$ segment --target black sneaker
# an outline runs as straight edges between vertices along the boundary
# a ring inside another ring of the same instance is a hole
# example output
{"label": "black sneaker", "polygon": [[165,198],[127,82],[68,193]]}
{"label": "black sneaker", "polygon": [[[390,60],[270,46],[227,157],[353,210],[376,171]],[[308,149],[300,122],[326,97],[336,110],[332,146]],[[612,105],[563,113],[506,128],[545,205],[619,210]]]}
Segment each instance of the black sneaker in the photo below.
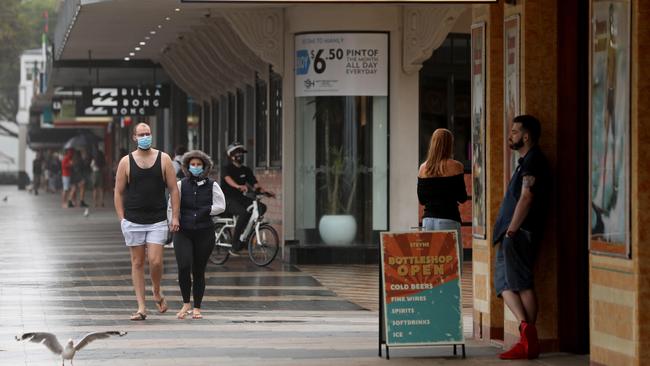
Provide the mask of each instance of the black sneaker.
{"label": "black sneaker", "polygon": [[72,208],[76,206],[72,203],[73,202],[69,200],[68,203],[68,207],[71,208]]}
{"label": "black sneaker", "polygon": [[89,207],[83,200],[81,201],[80,202],[80,207]]}

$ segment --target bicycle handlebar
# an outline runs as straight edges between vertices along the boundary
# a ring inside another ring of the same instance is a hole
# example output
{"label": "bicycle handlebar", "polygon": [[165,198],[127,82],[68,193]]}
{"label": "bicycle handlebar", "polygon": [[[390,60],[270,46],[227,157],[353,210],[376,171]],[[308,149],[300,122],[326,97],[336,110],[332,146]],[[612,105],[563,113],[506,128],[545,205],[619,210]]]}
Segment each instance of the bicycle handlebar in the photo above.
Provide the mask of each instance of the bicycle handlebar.
{"label": "bicycle handlebar", "polygon": [[271,197],[271,198],[275,197],[275,194],[268,192],[252,191],[248,191],[246,192],[242,192],[243,195],[251,199],[258,199],[264,197]]}

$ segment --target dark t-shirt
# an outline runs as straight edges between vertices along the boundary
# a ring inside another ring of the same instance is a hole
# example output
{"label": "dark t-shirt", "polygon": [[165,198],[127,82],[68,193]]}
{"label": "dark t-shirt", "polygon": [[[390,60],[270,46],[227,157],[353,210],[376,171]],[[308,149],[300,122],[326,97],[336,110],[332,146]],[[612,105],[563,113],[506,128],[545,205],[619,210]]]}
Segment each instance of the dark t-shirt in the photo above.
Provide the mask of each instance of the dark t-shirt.
{"label": "dark t-shirt", "polygon": [[230,163],[222,168],[222,176],[221,187],[225,197],[228,200],[234,199],[238,200],[244,198],[241,191],[229,185],[225,180],[225,176],[230,176],[237,184],[242,185],[248,184],[253,186],[258,182],[251,169],[245,166],[236,167],[234,164]]}
{"label": "dark t-shirt", "polygon": [[449,219],[461,223],[461,218],[458,205],[466,201],[468,197],[467,196],[464,180],[464,173],[452,176],[444,177],[432,177],[424,178],[418,177],[417,192],[419,201],[424,207],[423,218],[432,218]]}
{"label": "dark t-shirt", "polygon": [[528,152],[525,156],[519,159],[519,164],[512,177],[509,183],[507,191],[501,205],[497,219],[494,227],[493,236],[493,244],[500,242],[508,227],[513,217],[515,209],[521,195],[522,185],[524,176],[531,176],[535,177],[534,185],[529,189],[533,195],[533,199],[532,206],[521,226],[522,229],[532,232],[535,238],[539,239],[544,227],[550,182],[550,174],[547,159],[539,147],[535,145]]}

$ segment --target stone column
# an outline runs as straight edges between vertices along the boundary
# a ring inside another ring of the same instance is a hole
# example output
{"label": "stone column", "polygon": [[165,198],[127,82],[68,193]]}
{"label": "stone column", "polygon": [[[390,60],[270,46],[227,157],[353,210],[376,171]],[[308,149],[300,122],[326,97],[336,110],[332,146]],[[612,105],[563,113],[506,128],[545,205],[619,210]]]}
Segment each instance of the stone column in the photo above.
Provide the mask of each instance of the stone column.
{"label": "stone column", "polygon": [[648,166],[650,159],[650,25],[647,20],[650,15],[650,2],[633,1],[632,6],[632,112],[631,117],[632,157],[631,161],[632,183],[632,234],[633,256],[636,260],[638,294],[636,298],[638,302],[635,313],[637,331],[639,339],[635,343],[637,356],[635,364],[640,365],[650,359],[650,315],[648,311],[650,307],[650,253],[650,188],[650,173]]}
{"label": "stone column", "polygon": [[647,165],[650,160],[650,75],[650,24],[646,21],[650,13],[650,2],[633,1],[631,19],[631,71],[630,94],[631,98],[630,129],[631,155],[630,163],[631,181],[631,259],[606,257],[601,255],[590,255],[590,360],[592,365],[646,365],[650,356],[650,295],[650,226],[650,172]]}

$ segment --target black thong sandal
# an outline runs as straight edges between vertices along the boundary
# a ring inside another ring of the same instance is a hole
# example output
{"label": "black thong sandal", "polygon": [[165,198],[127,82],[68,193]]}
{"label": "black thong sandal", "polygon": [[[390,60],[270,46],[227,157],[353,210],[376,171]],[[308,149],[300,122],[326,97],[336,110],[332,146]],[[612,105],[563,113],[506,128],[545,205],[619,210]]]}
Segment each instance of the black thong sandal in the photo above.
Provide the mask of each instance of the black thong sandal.
{"label": "black thong sandal", "polygon": [[133,313],[130,318],[131,321],[143,321],[145,320],[147,316],[145,313],[137,312],[135,313]]}

